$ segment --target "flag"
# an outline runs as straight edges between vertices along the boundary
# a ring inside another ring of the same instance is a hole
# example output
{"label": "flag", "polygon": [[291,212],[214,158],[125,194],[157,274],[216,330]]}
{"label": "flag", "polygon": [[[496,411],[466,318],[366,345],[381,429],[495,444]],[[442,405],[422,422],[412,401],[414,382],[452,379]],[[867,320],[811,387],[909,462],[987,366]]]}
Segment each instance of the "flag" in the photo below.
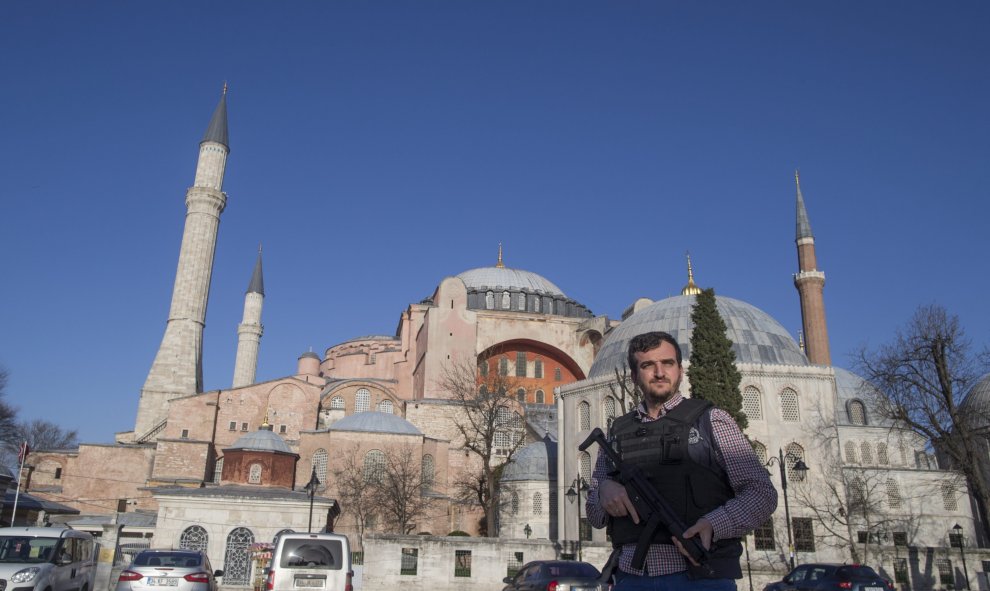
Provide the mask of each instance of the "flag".
{"label": "flag", "polygon": [[30,448],[25,440],[19,447],[18,461],[23,464],[30,451]]}

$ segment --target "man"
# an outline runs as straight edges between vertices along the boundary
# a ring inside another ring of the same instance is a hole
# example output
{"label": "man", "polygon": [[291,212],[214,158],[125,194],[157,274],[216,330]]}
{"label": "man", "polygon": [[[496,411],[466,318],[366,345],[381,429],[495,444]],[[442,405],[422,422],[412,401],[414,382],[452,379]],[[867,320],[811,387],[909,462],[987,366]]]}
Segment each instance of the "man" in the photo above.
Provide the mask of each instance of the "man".
{"label": "man", "polygon": [[609,437],[624,461],[638,465],[687,525],[684,538],[698,537],[702,545],[711,551],[714,578],[692,578],[687,552],[663,526],[652,541],[641,569],[631,563],[643,525],[624,487],[610,478],[611,463],[603,452],[599,454],[590,485],[587,506],[588,521],[596,528],[607,526],[619,557],[615,591],[630,591],[638,589],[728,591],[736,589],[734,580],[742,576],[738,558],[742,551],[740,537],[766,521],[776,508],[777,494],[766,471],[731,416],[705,401],[685,399],[679,391],[683,371],[681,350],[675,339],[665,332],[650,332],[633,337],[627,350],[631,377],[643,396],[638,408],[614,421]]}

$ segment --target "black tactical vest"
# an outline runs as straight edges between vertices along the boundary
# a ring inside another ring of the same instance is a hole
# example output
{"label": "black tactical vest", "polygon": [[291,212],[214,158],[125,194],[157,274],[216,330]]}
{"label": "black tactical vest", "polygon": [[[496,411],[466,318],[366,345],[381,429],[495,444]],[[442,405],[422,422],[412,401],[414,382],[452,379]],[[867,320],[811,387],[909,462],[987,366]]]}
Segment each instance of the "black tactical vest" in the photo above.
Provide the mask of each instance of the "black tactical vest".
{"label": "black tactical vest", "polygon": [[[709,410],[713,406],[710,402],[697,399],[685,399],[657,421],[639,422],[634,411],[615,420],[611,430],[612,442],[624,462],[629,462],[639,467],[657,491],[680,516],[682,523],[689,527],[702,517],[734,497],[727,475],[716,460]],[[739,539],[718,540],[712,550],[712,558],[709,563],[715,571],[715,578],[742,578],[739,562],[742,547]],[[628,517],[610,517],[608,531],[614,546],[637,543],[644,527],[644,523],[636,524]],[[671,545],[671,533],[661,525],[651,543]]]}

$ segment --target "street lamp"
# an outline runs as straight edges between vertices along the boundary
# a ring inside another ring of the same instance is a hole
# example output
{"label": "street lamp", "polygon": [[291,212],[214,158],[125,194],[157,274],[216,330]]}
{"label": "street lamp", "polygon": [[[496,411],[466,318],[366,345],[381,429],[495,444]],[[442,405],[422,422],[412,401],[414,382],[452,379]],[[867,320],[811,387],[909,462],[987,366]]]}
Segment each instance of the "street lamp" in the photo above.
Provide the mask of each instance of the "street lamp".
{"label": "street lamp", "polygon": [[528,523],[524,525],[523,531],[527,539],[529,539],[532,533],[532,529],[530,525]]}
{"label": "street lamp", "polygon": [[[965,558],[963,539],[962,527],[957,522],[952,528],[954,531],[955,541],[958,545],[960,552],[964,572],[965,588],[967,591],[970,589],[968,575],[968,571]],[[952,542],[952,538],[950,535],[950,546]]]}
{"label": "street lamp", "polygon": [[[783,451],[779,448],[779,453],[778,457],[772,457],[764,464],[768,467],[772,466],[774,463],[778,463],[780,470],[781,482],[784,499],[785,516],[788,539],[789,565],[792,571],[795,567],[795,555],[792,534],[792,527],[789,513],[789,509],[787,489],[787,480],[785,458]],[[789,453],[786,457],[796,460],[792,468],[796,473],[800,474],[802,480],[804,475],[809,469],[801,458]]]}
{"label": "street lamp", "polygon": [[577,548],[578,560],[583,562],[582,554],[581,531],[581,492],[588,490],[588,485],[580,474],[574,481],[571,486],[565,494],[570,502],[578,501],[578,515]]}
{"label": "street lamp", "polygon": [[309,515],[309,520],[307,532],[312,534],[312,521],[314,500],[314,496],[317,488],[321,483],[317,476],[316,471],[314,466],[309,482],[304,486],[304,490],[308,491],[310,500]]}

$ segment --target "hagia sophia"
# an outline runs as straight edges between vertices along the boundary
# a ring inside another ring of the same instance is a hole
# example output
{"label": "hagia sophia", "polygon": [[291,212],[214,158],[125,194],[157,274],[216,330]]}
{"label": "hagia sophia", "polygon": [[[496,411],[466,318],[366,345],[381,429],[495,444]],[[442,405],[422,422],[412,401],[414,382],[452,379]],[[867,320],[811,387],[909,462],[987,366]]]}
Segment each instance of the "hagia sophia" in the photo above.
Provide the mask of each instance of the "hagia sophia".
{"label": "hagia sophia", "polygon": [[[382,469],[389,454],[402,449],[419,470],[431,510],[407,533],[480,535],[482,512],[456,492],[454,485],[479,467],[458,429],[464,406],[441,385],[450,366],[460,363],[513,378],[514,425],[524,444],[509,436],[493,441],[494,454],[513,457],[501,473],[498,538],[606,545],[605,532],[586,527],[580,503],[569,502],[590,478],[594,455],[577,449],[588,433],[625,412],[625,401],[615,395],[631,337],[658,329],[675,335],[689,360],[692,304],[699,290],[688,260],[682,295],[655,300],[640,297],[617,319],[595,314],[543,275],[507,266],[500,247],[494,264],[445,277],[426,299],[401,309],[395,335],[362,335],[298,357],[295,374],[257,383],[256,379],[265,294],[261,252],[248,283],[231,387],[203,391],[202,343],[218,228],[228,200],[222,189],[229,148],[226,89],[202,138],[194,180],[185,197],[187,212],[166,330],[141,392],[133,430],[117,434],[114,444],[82,444],[75,450],[37,450],[31,454],[25,489],[30,495],[75,508],[80,514],[65,517],[78,527],[114,519],[131,526],[136,541],[154,546],[202,548],[224,572],[224,585],[247,585],[252,575],[247,549],[287,529],[330,529],[350,536],[353,548],[362,548],[362,536],[386,529],[381,515],[369,510],[357,514],[343,502],[335,477],[350,462],[368,472]],[[799,259],[794,278],[803,324],[799,343],[780,323],[754,305],[722,294],[716,297],[742,376],[743,409],[749,421],[746,434],[779,487],[779,469],[788,470],[791,526],[787,528],[783,510],[746,541],[749,554],[776,569],[787,553],[789,536],[800,561],[844,559],[843,534],[857,543],[872,543],[882,524],[891,572],[899,568],[898,547],[945,546],[945,524],[959,523],[970,538],[978,531],[965,486],[954,471],[940,469],[926,441],[881,420],[872,410],[871,391],[857,375],[832,365],[826,321],[825,274],[818,266],[811,224],[797,177],[795,240]],[[868,496],[883,516],[860,523],[847,514],[855,499],[865,503]],[[792,470],[799,458],[813,468],[805,474]],[[990,379],[978,388],[990,399]],[[314,490],[306,489],[314,473],[319,483]],[[850,490],[834,490],[838,477]]]}

